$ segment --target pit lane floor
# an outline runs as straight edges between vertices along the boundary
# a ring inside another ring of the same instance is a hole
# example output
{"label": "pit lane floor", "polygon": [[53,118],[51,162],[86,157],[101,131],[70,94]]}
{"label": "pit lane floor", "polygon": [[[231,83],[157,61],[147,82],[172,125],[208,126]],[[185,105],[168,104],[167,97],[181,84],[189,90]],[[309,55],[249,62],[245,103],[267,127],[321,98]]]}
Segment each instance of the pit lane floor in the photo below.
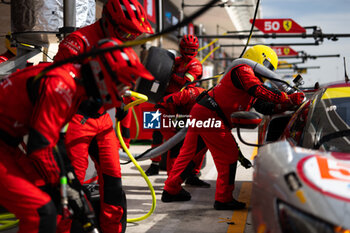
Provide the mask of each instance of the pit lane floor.
{"label": "pit lane floor", "polygon": [[[155,190],[157,200],[156,203],[156,208],[152,215],[141,221],[133,223],[128,223],[126,233],[229,233],[254,233],[252,223],[251,224],[249,201],[250,203],[251,185],[253,168],[246,169],[239,165],[237,169],[236,180],[236,186],[234,195],[238,200],[246,202],[248,206],[246,209],[237,211],[220,211],[214,210],[213,206],[215,193],[215,185],[217,173],[210,153],[208,151],[207,156],[206,165],[201,171],[201,178],[211,184],[211,188],[198,188],[190,187],[185,185],[184,188],[191,193],[192,197],[191,201],[186,202],[164,203],[160,200],[163,187],[167,176],[165,171],[160,171],[159,175],[149,177],[150,180]],[[128,219],[135,218],[145,215],[150,210],[152,203],[152,198],[146,183],[135,166],[131,163],[122,166],[122,174],[123,186],[127,196]],[[254,152],[254,148],[246,146],[237,140],[243,153],[249,160]],[[245,132],[242,137],[251,143],[256,141],[256,132]],[[148,146],[141,146],[131,145],[131,153],[141,153],[150,147]],[[147,160],[145,161],[139,161],[139,165],[146,171],[151,161]],[[3,232],[7,233],[13,233],[18,232],[16,228],[9,230]]]}
{"label": "pit lane floor", "polygon": [[[133,223],[128,223],[126,232],[135,233],[205,233],[212,233],[216,232],[221,233],[252,233],[253,229],[250,217],[250,210],[249,203],[250,201],[252,174],[254,168],[246,169],[238,165],[236,177],[236,186],[234,195],[238,200],[248,203],[248,208],[244,210],[234,211],[218,211],[213,208],[215,192],[215,186],[217,174],[210,152],[207,155],[206,165],[201,171],[201,178],[211,184],[211,188],[197,188],[184,185],[184,188],[191,193],[192,197],[190,201],[186,202],[164,203],[160,201],[163,186],[167,176],[165,171],[160,171],[159,175],[149,177],[150,180],[154,187],[157,199],[156,208],[153,214],[148,218],[139,222]],[[122,165],[123,185],[127,195],[128,207],[128,218],[134,218],[142,216],[147,213],[152,204],[150,191],[148,189],[145,182],[133,164]],[[246,146],[242,143],[238,142],[242,151],[249,160],[254,152],[254,148]],[[253,132],[244,133],[243,138],[250,142],[254,142],[257,135]],[[142,152],[150,147],[136,146],[131,149],[137,153]],[[139,164],[145,170],[149,167],[150,161],[140,161]]]}

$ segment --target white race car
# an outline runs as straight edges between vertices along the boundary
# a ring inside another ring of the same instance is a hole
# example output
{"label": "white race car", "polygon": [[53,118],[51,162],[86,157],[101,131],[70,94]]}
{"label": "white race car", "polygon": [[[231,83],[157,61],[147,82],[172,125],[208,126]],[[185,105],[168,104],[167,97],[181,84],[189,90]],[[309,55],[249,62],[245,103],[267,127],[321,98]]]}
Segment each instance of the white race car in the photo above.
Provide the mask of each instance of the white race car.
{"label": "white race car", "polygon": [[265,144],[259,147],[258,154],[254,161],[253,186],[251,203],[253,223],[256,233],[350,233],[350,84],[344,83],[339,83],[322,87],[314,91],[313,95],[300,106],[297,111],[266,117],[260,126],[259,131],[259,144]]}

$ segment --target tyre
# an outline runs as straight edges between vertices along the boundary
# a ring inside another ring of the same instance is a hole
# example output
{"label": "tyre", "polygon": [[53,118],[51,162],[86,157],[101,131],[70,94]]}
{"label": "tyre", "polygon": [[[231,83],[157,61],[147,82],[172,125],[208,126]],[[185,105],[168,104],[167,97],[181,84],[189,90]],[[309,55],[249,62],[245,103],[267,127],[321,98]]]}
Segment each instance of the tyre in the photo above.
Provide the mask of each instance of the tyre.
{"label": "tyre", "polygon": [[152,46],[149,50],[147,56],[144,61],[144,65],[147,69],[155,78],[155,80],[151,81],[143,79],[139,79],[136,90],[138,92],[144,94],[148,96],[148,102],[155,104],[160,101],[163,97],[170,80],[175,58],[174,54],[165,49],[157,47]]}

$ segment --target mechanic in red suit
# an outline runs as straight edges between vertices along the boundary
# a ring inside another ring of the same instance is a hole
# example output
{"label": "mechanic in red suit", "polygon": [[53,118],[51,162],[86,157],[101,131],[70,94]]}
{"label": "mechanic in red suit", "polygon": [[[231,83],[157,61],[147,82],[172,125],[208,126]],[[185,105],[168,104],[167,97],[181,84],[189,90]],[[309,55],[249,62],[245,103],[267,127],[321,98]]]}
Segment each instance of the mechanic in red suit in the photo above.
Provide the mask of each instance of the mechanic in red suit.
{"label": "mechanic in red suit", "polygon": [[[147,19],[147,17],[143,7],[137,0],[108,0],[106,4],[104,5],[101,19],[92,24],[78,30],[72,33],[68,36],[60,43],[58,52],[53,60],[59,61],[75,55],[81,54],[83,52],[89,51],[92,47],[96,45],[97,41],[103,38],[117,38],[124,41],[134,40],[143,33],[153,34],[153,30]],[[118,119],[121,121],[121,130],[123,138],[127,146],[129,146],[130,138],[130,129],[132,112],[128,111],[125,116],[121,114],[126,118],[122,119]],[[101,110],[100,114],[105,114],[103,110]]]}
{"label": "mechanic in red suit", "polygon": [[[199,45],[198,38],[195,36],[190,34],[183,36],[180,42],[180,52],[181,56],[175,58],[174,67],[168,87],[167,87],[165,95],[180,91],[184,86],[184,85],[199,79],[202,77],[203,70],[201,62],[196,58],[198,51]],[[188,85],[191,86],[196,86],[196,82]]]}
{"label": "mechanic in red suit", "polygon": [[[160,110],[163,115],[174,115],[174,116],[178,114],[183,115],[187,115],[190,113],[191,109],[196,102],[196,99],[205,89],[198,87],[189,86],[180,92],[176,92],[172,94],[165,96],[162,101],[156,104],[155,108]],[[182,141],[176,145],[171,149],[167,153],[167,174],[169,174],[176,159],[179,153],[181,147],[184,141]],[[162,130],[162,134],[165,140],[167,140],[174,136],[178,131],[178,130],[172,127]],[[200,168],[202,163],[198,163],[198,167],[193,170],[193,177],[200,172]],[[206,150],[204,150],[202,156],[203,160]],[[207,186],[211,186],[209,184]]]}
{"label": "mechanic in red suit", "polygon": [[[221,79],[220,83],[202,97],[197,104],[195,104],[190,113],[192,119],[200,120],[204,121],[210,119],[221,121],[221,128],[211,128],[189,127],[185,139],[184,144],[167,180],[166,179],[162,197],[162,202],[185,201],[191,200],[191,195],[181,187],[182,182],[186,179],[188,171],[192,167],[200,160],[197,152],[200,151],[200,147],[208,148],[213,156],[214,162],[218,172],[214,208],[217,210],[229,210],[245,208],[245,204],[234,199],[233,194],[236,169],[238,157],[238,147],[231,131],[231,125],[228,120],[233,112],[238,111],[247,111],[251,109],[252,103],[256,98],[277,104],[283,104],[292,107],[301,103],[304,98],[304,93],[294,93],[289,95],[276,89],[270,88],[262,83],[262,81],[254,72],[250,65],[241,64],[231,68],[227,74]],[[249,59],[271,69],[277,69],[278,57],[272,49],[263,45],[257,45],[249,49],[244,53],[243,58]]]}
{"label": "mechanic in red suit", "polygon": [[[113,127],[113,123],[108,113],[102,108],[97,111],[94,115],[88,117],[84,114],[86,106],[84,102],[68,126],[65,139],[68,154],[79,180],[83,183],[88,165],[88,155],[90,155],[95,164],[98,175],[101,211],[100,216],[100,227],[104,233],[113,232],[121,232],[125,231],[126,223],[126,203],[121,202],[125,195],[122,189],[121,176],[118,149],[119,151],[119,142],[116,137]],[[97,43],[102,38],[114,37],[124,41],[132,40],[144,33],[154,33],[147,19],[142,5],[136,0],[110,0],[103,6],[102,18],[93,24],[82,28],[70,34],[60,43],[58,52],[55,57],[55,61],[59,61],[91,50]],[[59,225],[60,232],[69,232],[69,224]],[[120,122],[125,115],[120,108],[116,115]]]}
{"label": "mechanic in red suit", "polygon": [[[189,34],[182,37],[179,47],[181,56],[175,58],[174,66],[170,81],[165,93],[166,96],[175,92],[179,92],[186,84],[190,86],[195,86],[197,83],[187,84],[200,79],[202,76],[203,70],[201,62],[195,58],[198,52],[199,44],[198,38],[196,36]],[[161,160],[161,155],[155,158],[151,158],[152,162],[150,166],[146,171],[147,176],[155,175],[159,174],[159,164]],[[163,143],[163,136],[160,130],[155,130],[153,133],[153,138],[152,147],[157,147]]]}
{"label": "mechanic in red suit", "polygon": [[[54,198],[47,193],[53,194],[59,193],[58,183],[59,185],[60,168],[58,160],[60,156],[54,149],[59,139],[60,130],[73,116],[81,102],[88,99],[101,104],[107,109],[120,106],[120,91],[126,87],[134,85],[136,76],[152,80],[152,76],[143,66],[137,58],[136,54],[131,48],[123,49],[124,55],[119,51],[106,53],[77,64],[68,64],[43,72],[51,64],[45,63],[23,69],[14,73],[0,81],[0,190],[0,205],[16,215],[19,220],[19,233],[56,233],[56,220],[57,214],[61,208],[60,203],[54,203]],[[106,48],[122,43],[116,40],[109,40],[100,44],[100,48]],[[68,197],[72,200],[77,192],[68,187]],[[23,137],[28,134],[27,147],[23,143]]]}
{"label": "mechanic in red suit", "polygon": [[[179,92],[174,93],[166,96],[160,102],[155,105],[155,108],[160,110],[163,116],[164,115],[172,116],[181,115],[185,116],[190,114],[190,112],[200,94],[206,90],[204,88],[198,87],[189,86]],[[169,175],[175,161],[183,144],[183,140],[167,152],[167,174]],[[199,157],[202,157],[202,161],[196,164],[196,166],[190,176],[192,180],[197,175],[200,171],[204,157],[207,151],[207,148],[203,148]],[[167,140],[174,136],[179,130],[172,127],[162,131],[162,135],[164,136],[165,140]],[[242,166],[246,168],[250,168],[252,163],[248,160],[240,153],[238,159]],[[205,182],[201,180],[197,180],[196,184],[202,183],[201,187],[210,187],[210,184]],[[261,108],[271,108],[264,103],[261,103]],[[190,181],[187,177],[186,183],[191,185],[194,181]]]}

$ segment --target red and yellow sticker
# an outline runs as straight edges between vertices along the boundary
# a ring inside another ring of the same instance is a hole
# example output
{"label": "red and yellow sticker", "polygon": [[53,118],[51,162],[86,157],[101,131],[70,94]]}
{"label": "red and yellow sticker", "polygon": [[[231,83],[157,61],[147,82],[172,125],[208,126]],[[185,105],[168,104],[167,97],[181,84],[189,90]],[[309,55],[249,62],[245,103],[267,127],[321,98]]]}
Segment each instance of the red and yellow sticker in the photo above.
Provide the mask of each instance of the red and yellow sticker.
{"label": "red and yellow sticker", "polygon": [[350,97],[350,88],[348,87],[335,87],[333,88],[328,88],[325,92],[322,97],[322,99],[326,99],[341,98],[345,98]]}

